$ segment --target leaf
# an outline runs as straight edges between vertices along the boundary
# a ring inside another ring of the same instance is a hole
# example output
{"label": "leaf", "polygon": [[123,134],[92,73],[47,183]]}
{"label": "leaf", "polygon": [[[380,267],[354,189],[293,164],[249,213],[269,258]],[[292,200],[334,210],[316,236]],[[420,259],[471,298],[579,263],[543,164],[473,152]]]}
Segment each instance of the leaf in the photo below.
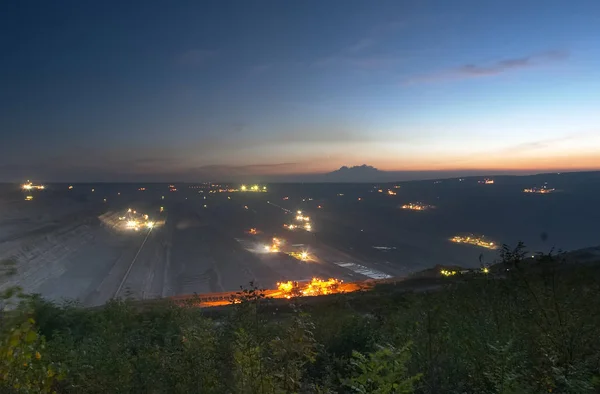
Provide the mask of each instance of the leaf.
{"label": "leaf", "polygon": [[28,343],[34,343],[37,338],[37,333],[34,331],[28,331],[25,337],[25,342]]}

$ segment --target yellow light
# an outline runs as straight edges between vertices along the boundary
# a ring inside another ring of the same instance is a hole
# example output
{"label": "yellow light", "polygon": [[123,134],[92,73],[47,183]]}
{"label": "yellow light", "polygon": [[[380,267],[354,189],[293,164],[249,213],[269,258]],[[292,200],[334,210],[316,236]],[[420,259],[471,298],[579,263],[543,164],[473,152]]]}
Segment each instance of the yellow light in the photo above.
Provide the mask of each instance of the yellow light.
{"label": "yellow light", "polygon": [[134,227],[138,224],[136,223],[138,222],[131,220],[129,221],[128,221],[126,225],[128,226],[126,227]]}
{"label": "yellow light", "polygon": [[265,245],[264,248],[267,252],[268,251],[270,250],[270,247],[267,245]]}
{"label": "yellow light", "polygon": [[302,260],[306,260],[308,257],[308,253],[306,252],[302,252],[301,254],[301,258]]}
{"label": "yellow light", "polygon": [[298,215],[301,215],[302,213],[301,209],[300,211],[299,209],[297,212]]}
{"label": "yellow light", "polygon": [[311,225],[307,223],[308,224],[305,224],[304,228],[307,230],[311,230]]}
{"label": "yellow light", "polygon": [[160,208],[160,212],[163,212],[164,211],[164,207],[161,206]]}
{"label": "yellow light", "polygon": [[90,190],[93,192],[95,192],[95,189],[93,188]]}
{"label": "yellow light", "polygon": [[147,221],[146,226],[151,229],[152,228],[154,227],[154,223],[152,222],[148,222]]}
{"label": "yellow light", "polygon": [[68,188],[69,190],[73,189],[73,187],[71,184]]}
{"label": "yellow light", "polygon": [[33,200],[33,196],[29,195],[27,196],[26,196],[25,200],[28,201],[29,201]]}
{"label": "yellow light", "polygon": [[241,188],[242,191],[246,191],[247,189],[248,188],[244,185],[242,185]]}
{"label": "yellow light", "polygon": [[485,274],[489,273],[489,269],[486,267],[484,267],[482,271],[484,272],[482,273],[487,273]]}
{"label": "yellow light", "polygon": [[30,184],[26,184],[22,185],[22,188],[25,190],[30,190],[32,189],[32,185]]}
{"label": "yellow light", "polygon": [[132,209],[130,208],[128,208],[127,212],[130,213],[132,212]]}

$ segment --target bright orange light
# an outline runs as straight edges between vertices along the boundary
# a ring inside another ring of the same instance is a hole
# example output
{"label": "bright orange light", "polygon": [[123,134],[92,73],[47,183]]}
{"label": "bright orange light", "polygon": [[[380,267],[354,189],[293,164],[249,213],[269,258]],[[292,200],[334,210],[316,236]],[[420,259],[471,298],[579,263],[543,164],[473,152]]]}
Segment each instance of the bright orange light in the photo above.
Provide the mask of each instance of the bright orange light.
{"label": "bright orange light", "polygon": [[450,239],[453,243],[464,243],[489,249],[497,249],[498,247],[494,242],[486,241],[482,235],[482,237],[472,236],[456,236]]}
{"label": "bright orange light", "polygon": [[283,297],[288,298],[294,293],[299,296],[312,296],[336,293],[340,291],[340,285],[344,282],[337,279],[331,278],[327,280],[323,280],[318,278],[312,278],[309,283],[301,283],[290,281],[277,283],[277,289],[284,293]]}

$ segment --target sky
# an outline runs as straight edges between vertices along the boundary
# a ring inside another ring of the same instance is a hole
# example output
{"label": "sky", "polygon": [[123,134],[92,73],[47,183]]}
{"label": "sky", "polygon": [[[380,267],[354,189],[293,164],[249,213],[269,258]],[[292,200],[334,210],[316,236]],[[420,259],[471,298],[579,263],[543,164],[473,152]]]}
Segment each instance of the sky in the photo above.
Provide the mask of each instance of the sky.
{"label": "sky", "polygon": [[194,181],[219,178],[291,179],[298,174],[326,173],[343,166],[367,164],[384,171],[413,172],[499,172],[514,173],[600,169],[600,2],[596,1],[379,0],[283,0],[147,1],[22,1],[0,2],[0,181],[42,180],[55,181]]}

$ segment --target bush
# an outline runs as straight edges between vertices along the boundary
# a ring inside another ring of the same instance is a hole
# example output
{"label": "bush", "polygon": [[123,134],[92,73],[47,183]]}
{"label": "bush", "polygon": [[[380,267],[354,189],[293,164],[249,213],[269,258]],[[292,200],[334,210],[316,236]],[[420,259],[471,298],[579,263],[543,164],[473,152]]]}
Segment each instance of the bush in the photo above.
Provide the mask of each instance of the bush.
{"label": "bush", "polygon": [[515,249],[503,249],[504,262],[494,267],[494,274],[449,279],[437,290],[401,294],[396,286],[381,286],[373,293],[336,295],[302,307],[300,298],[284,306],[273,306],[260,289],[252,287],[239,293],[240,302],[210,319],[194,305],[178,306],[166,301],[143,307],[129,301],[112,301],[100,309],[84,309],[73,303],[57,305],[35,297],[24,297],[19,308],[3,313],[0,342],[0,390],[11,393],[342,393],[583,393],[600,391],[600,296],[600,270],[598,265],[575,265],[566,263],[562,257],[550,254],[526,260],[522,244]]}

